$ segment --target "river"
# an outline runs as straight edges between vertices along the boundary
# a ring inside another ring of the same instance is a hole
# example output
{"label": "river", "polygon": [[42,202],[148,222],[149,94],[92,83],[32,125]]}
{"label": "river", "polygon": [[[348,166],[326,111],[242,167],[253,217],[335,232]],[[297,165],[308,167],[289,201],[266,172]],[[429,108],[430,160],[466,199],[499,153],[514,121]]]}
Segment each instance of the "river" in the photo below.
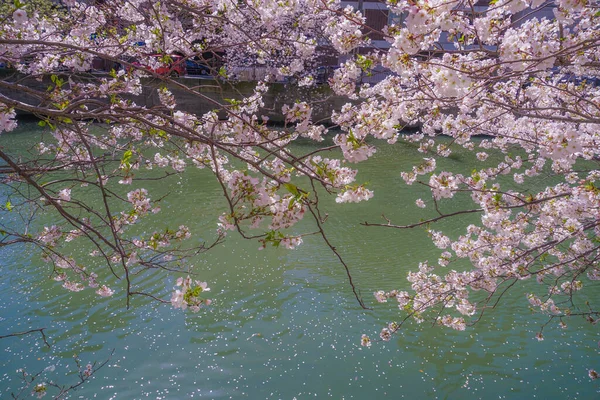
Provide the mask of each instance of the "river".
{"label": "river", "polygon": [[[259,251],[259,243],[230,235],[225,243],[191,261],[202,280],[209,282],[213,304],[196,315],[135,297],[127,310],[122,287],[115,283],[116,295],[101,299],[89,290],[72,294],[50,279],[38,253],[15,247],[0,250],[0,335],[44,326],[52,348],[45,347],[38,334],[0,340],[0,398],[7,398],[20,387],[18,368],[35,372],[53,364],[56,370],[44,372],[48,379],[67,385],[75,382],[73,354],[77,354],[82,363],[106,360],[114,348],[114,356],[94,377],[71,394],[72,399],[299,399],[318,398],[351,399],[407,398],[412,399],[517,399],[598,399],[600,386],[586,376],[589,368],[600,369],[597,327],[574,317],[565,330],[551,325],[544,329],[545,341],[536,341],[535,334],[548,319],[529,310],[524,288],[510,293],[476,325],[462,332],[410,323],[388,343],[376,342],[369,349],[359,346],[362,333],[375,337],[387,322],[400,319],[395,304],[378,304],[371,294],[376,290],[407,289],[406,274],[425,259],[436,260],[439,253],[422,229],[404,231],[360,226],[360,221],[381,222],[382,212],[398,224],[415,222],[432,212],[414,207],[415,200],[428,194],[417,186],[406,186],[399,176],[422,156],[411,146],[400,143],[393,146],[383,145],[372,159],[360,166],[359,182],[368,182],[376,197],[361,204],[335,204],[332,198],[322,201],[330,216],[325,226],[330,239],[349,264],[355,281],[371,311],[361,309],[354,298],[344,271],[329,249],[316,237],[308,237],[296,251],[271,248]],[[185,224],[206,239],[214,237],[216,218],[225,209],[219,187],[208,171],[192,169],[172,180],[143,185],[172,193],[164,200],[157,224]],[[41,129],[26,123],[17,132],[0,135],[0,146],[11,149],[37,141]],[[158,272],[143,282],[144,289],[168,297],[175,280]],[[441,164],[464,173],[471,170],[477,161],[470,154],[459,152]],[[476,216],[445,221],[437,227],[452,235],[459,235]],[[444,204],[446,211],[458,207],[461,199]],[[309,150],[314,145],[307,142],[295,145]]]}

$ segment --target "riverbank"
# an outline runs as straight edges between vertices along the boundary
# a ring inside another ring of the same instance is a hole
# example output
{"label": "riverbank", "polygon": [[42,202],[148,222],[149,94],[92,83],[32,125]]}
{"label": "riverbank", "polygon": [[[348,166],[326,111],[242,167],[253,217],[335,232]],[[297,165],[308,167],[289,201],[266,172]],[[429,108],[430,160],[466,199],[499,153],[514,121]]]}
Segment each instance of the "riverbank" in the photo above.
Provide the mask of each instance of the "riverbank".
{"label": "riverbank", "polygon": [[[158,90],[165,86],[173,93],[177,103],[177,109],[197,115],[201,115],[211,111],[222,109],[231,104],[230,100],[240,100],[252,94],[257,82],[237,82],[225,81],[212,77],[203,77],[185,76],[171,79],[168,83],[161,79],[152,77],[142,78],[143,88],[141,95],[126,96],[137,104],[149,108],[161,105],[158,95]],[[330,124],[332,111],[339,109],[350,100],[346,97],[336,96],[330,88],[325,84],[307,88],[291,83],[274,82],[270,84],[268,92],[263,96],[264,106],[259,114],[268,116],[270,121],[276,123],[284,123],[284,117],[281,110],[283,105],[303,101],[313,104],[313,121],[317,123]],[[5,84],[0,87],[0,94],[14,100],[37,107],[43,103],[35,93],[45,93],[53,84],[49,75],[40,80],[7,70],[0,71],[0,78]],[[70,76],[74,79],[88,83],[99,82],[106,74],[87,73]],[[58,77],[68,82],[69,75],[57,73]],[[21,89],[11,88],[10,84],[17,82],[21,85]],[[31,112],[18,110],[20,116],[32,115]],[[221,117],[225,118],[225,113],[221,113]]]}

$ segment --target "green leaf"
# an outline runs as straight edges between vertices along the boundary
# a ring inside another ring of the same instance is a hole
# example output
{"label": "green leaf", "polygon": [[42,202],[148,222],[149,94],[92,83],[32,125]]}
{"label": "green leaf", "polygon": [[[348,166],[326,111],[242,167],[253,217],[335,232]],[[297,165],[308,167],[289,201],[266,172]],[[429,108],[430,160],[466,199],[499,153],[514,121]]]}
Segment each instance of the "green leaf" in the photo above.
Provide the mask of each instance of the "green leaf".
{"label": "green leaf", "polygon": [[228,98],[224,98],[223,100],[230,104],[234,106],[240,105],[241,103],[241,101],[234,99]]}
{"label": "green leaf", "polygon": [[124,152],[121,162],[121,165],[126,166],[124,167],[128,168],[131,166],[130,161],[132,157],[133,153],[131,150],[128,150]]}
{"label": "green leaf", "polygon": [[348,137],[348,141],[352,144],[354,150],[355,150],[361,147],[361,145],[354,135],[352,131],[353,130],[349,130],[347,137]]}
{"label": "green leaf", "polygon": [[373,61],[369,58],[362,55],[358,55],[356,60],[356,64],[360,67],[362,71],[367,72],[367,70],[371,69],[373,65]]}
{"label": "green leaf", "polygon": [[288,191],[296,197],[301,196],[301,194],[296,186],[290,183],[285,183],[284,186]]}

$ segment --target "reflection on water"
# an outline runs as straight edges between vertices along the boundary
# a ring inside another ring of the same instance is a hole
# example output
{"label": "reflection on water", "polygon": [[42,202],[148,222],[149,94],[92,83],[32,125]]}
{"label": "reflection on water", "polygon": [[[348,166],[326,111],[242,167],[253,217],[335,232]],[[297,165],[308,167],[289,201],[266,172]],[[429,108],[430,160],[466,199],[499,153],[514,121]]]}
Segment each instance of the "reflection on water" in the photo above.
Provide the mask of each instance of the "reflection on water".
{"label": "reflection on water", "polygon": [[[411,325],[389,343],[376,343],[369,350],[359,347],[360,334],[376,335],[382,325],[398,317],[393,305],[377,305],[370,294],[377,289],[406,288],[405,273],[423,259],[436,259],[438,254],[423,231],[397,231],[359,226],[360,221],[379,221],[382,212],[399,224],[418,220],[428,212],[414,208],[414,199],[427,196],[423,188],[403,186],[398,173],[416,160],[414,151],[399,145],[380,149],[372,163],[365,164],[358,179],[369,182],[377,197],[365,204],[335,205],[332,199],[324,199],[330,214],[326,227],[331,240],[347,259],[356,281],[372,311],[363,311],[354,299],[342,268],[316,237],[307,237],[304,245],[294,252],[278,249],[257,250],[259,244],[230,237],[226,244],[191,261],[201,278],[210,283],[213,305],[197,314],[190,314],[135,297],[132,309],[126,310],[122,286],[112,298],[99,298],[91,292],[67,293],[54,281],[48,281],[38,255],[14,248],[1,251],[0,310],[0,333],[45,327],[53,349],[47,349],[36,335],[1,340],[0,397],[7,398],[18,386],[17,368],[38,371],[51,364],[58,366],[47,378],[71,384],[74,352],[84,362],[106,359],[114,347],[116,353],[106,368],[74,393],[73,398],[129,399],[250,398],[411,398],[597,398],[599,386],[587,378],[587,369],[600,366],[596,327],[574,319],[567,330],[547,327],[543,343],[533,338],[545,318],[530,314],[522,292],[505,297],[505,307],[490,311],[479,324],[465,332]],[[159,190],[172,193],[162,204],[161,222],[175,226],[184,222],[206,239],[213,238],[217,215],[223,210],[219,189],[206,171],[191,170],[183,177],[155,184]],[[175,280],[159,272],[139,281],[140,288],[167,297]],[[459,234],[467,221],[450,221],[442,227],[451,234]],[[447,161],[454,168],[470,170],[469,162],[457,157]],[[0,145],[19,146],[16,135],[2,135]]]}

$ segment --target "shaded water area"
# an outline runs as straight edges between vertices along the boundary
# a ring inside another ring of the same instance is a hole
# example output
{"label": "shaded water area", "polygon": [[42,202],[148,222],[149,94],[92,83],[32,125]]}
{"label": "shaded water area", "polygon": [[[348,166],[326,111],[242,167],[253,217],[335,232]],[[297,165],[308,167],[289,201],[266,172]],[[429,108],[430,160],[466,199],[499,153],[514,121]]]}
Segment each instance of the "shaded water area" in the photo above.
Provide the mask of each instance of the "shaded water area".
{"label": "shaded water area", "polygon": [[[431,216],[431,206],[422,211],[413,204],[417,198],[428,198],[427,192],[419,186],[406,186],[399,177],[423,156],[412,146],[400,144],[381,147],[371,161],[361,164],[358,182],[368,182],[376,197],[365,203],[338,205],[333,198],[322,198],[329,217],[325,227],[330,239],[345,258],[370,310],[361,309],[353,296],[342,266],[317,236],[308,237],[296,251],[270,248],[260,251],[258,242],[242,240],[232,233],[222,245],[190,261],[199,278],[209,283],[213,305],[194,314],[134,297],[131,309],[126,309],[122,284],[111,282],[117,293],[111,298],[99,298],[90,290],[71,294],[46,277],[50,273],[37,254],[24,247],[0,249],[0,335],[44,326],[53,348],[47,349],[37,335],[0,340],[0,398],[7,398],[20,387],[17,369],[25,367],[33,373],[53,364],[57,368],[45,375],[61,384],[75,382],[73,356],[76,352],[83,363],[105,360],[114,348],[114,356],[91,380],[72,393],[71,398],[126,399],[242,399],[283,399],[328,398],[342,399],[417,398],[542,398],[598,399],[600,386],[587,377],[588,368],[600,369],[597,327],[574,317],[564,330],[553,325],[544,328],[545,341],[538,342],[534,336],[548,318],[530,311],[524,293],[538,285],[528,281],[525,288],[512,291],[476,325],[463,332],[410,323],[388,343],[377,342],[370,349],[360,347],[360,337],[364,332],[374,338],[387,322],[400,319],[396,304],[377,304],[372,294],[375,290],[407,289],[406,274],[424,260],[436,261],[440,251],[433,246],[423,229],[404,231],[360,226],[360,221],[382,222],[381,213],[399,225]],[[220,189],[209,171],[190,169],[184,175],[168,181],[144,182],[144,187],[171,193],[163,202],[158,224],[174,227],[184,223],[206,240],[214,237],[218,215],[226,209]],[[27,125],[18,132],[0,135],[0,145],[8,149],[37,141],[38,129]],[[143,290],[168,298],[175,279],[159,271],[143,281]],[[470,155],[460,152],[442,163],[444,167],[468,173],[478,162]],[[467,224],[478,220],[476,215],[443,222],[435,227],[454,237],[462,233]],[[443,204],[444,210],[458,209],[462,198]],[[295,145],[297,151],[310,151],[314,144],[306,142]],[[541,185],[552,177],[541,177],[537,183]],[[311,227],[308,222],[298,229]]]}

